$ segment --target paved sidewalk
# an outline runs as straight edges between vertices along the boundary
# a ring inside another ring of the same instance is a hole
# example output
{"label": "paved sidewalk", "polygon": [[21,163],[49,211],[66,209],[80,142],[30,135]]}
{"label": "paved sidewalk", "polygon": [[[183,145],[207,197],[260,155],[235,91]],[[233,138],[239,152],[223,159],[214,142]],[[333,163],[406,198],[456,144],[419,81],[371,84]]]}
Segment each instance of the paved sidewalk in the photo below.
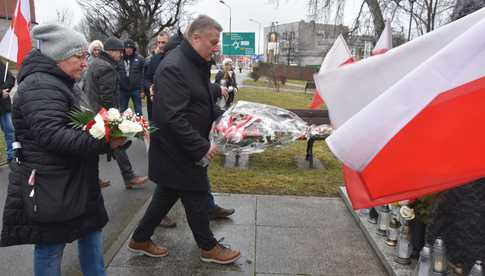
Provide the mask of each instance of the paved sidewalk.
{"label": "paved sidewalk", "polygon": [[372,276],[387,275],[382,265],[348,211],[340,198],[326,198],[306,197],[239,195],[225,194],[216,196],[216,202],[223,206],[236,208],[237,212],[231,219],[213,222],[211,226],[217,238],[225,237],[224,243],[241,250],[242,256],[235,264],[226,266],[202,263],[199,259],[199,252],[186,221],[181,204],[177,203],[171,213],[179,225],[174,229],[157,228],[153,239],[156,243],[167,246],[170,252],[169,256],[162,258],[152,258],[134,254],[127,250],[125,242],[110,264],[108,270],[109,275],[227,275],[235,276],[244,275],[347,275]]}

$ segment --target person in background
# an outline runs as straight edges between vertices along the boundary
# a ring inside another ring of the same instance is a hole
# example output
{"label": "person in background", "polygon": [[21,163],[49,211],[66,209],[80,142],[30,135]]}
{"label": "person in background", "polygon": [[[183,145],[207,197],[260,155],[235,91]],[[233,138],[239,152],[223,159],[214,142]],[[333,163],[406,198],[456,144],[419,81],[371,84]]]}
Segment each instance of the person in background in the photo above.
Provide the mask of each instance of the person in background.
{"label": "person in background", "polygon": [[223,70],[218,71],[215,77],[215,83],[216,83],[224,87],[227,87],[228,91],[228,96],[226,100],[225,109],[227,109],[232,103],[234,99],[236,91],[238,90],[237,85],[236,78],[233,66],[233,61],[229,58],[227,58],[223,60]]}
{"label": "person in background", "polygon": [[[33,267],[35,276],[60,276],[63,252],[66,244],[78,240],[78,254],[82,273],[86,276],[105,276],[101,231],[108,221],[108,217],[98,182],[98,155],[120,146],[125,142],[126,138],[113,138],[109,143],[104,139],[99,140],[94,138],[87,132],[71,126],[68,113],[79,108],[79,100],[73,90],[74,82],[79,79],[83,70],[87,65],[87,42],[83,35],[61,25],[51,24],[35,26],[32,31],[33,38],[39,41],[40,49],[33,49],[26,57],[18,75],[19,86],[14,101],[12,114],[17,140],[22,146],[19,162],[12,162],[7,196],[5,204],[0,242],[1,247],[26,244],[34,244]],[[44,184],[50,184],[40,189],[34,188]],[[62,189],[62,193],[54,192]],[[29,193],[28,198],[24,193]]]}
{"label": "person in background", "polygon": [[136,46],[134,41],[128,38],[124,43],[124,54],[121,62],[120,75],[120,98],[121,102],[120,104],[121,112],[125,111],[128,107],[130,99],[132,100],[134,107],[136,115],[142,115],[142,107],[141,98],[144,93],[143,88],[143,78],[144,58],[136,52]]}
{"label": "person in background", "polygon": [[95,57],[99,57],[100,52],[102,51],[104,47],[102,42],[99,40],[94,40],[89,44],[88,51],[89,55],[88,60],[88,67],[92,62],[92,61]]}
{"label": "person in background", "polygon": [[154,83],[153,77],[158,66],[162,60],[165,54],[165,46],[169,40],[169,36],[167,32],[161,32],[157,37],[156,43],[155,52],[150,58],[148,62],[145,59],[145,65],[146,63],[144,74],[144,85],[146,94],[147,106],[148,118],[150,122],[152,119],[152,106],[153,86],[153,81]]}
{"label": "person in background", "polygon": [[217,151],[216,146],[210,144],[208,137],[212,122],[220,115],[212,99],[210,88],[210,63],[213,53],[219,50],[219,39],[222,28],[216,21],[207,16],[202,15],[193,21],[180,45],[169,53],[158,67],[155,74],[155,91],[153,105],[153,119],[160,131],[152,133],[149,154],[149,176],[157,185],[148,209],[133,234],[128,246],[129,251],[138,252],[153,257],[163,257],[168,255],[168,249],[157,245],[151,239],[155,229],[177,200],[181,199],[193,235],[201,251],[200,259],[205,262],[228,264],[235,262],[240,256],[240,251],[230,249],[219,243],[214,237],[209,225],[208,195],[209,189],[209,180],[207,172],[207,162],[213,158]]}
{"label": "person in background", "polygon": [[[89,67],[85,75],[85,91],[88,96],[89,102],[92,107],[94,112],[98,112],[102,108],[108,109],[111,108],[119,108],[119,94],[119,75],[117,67],[122,56],[124,48],[123,43],[118,39],[114,37],[109,37],[104,44],[104,49],[100,52],[99,57],[95,57],[92,63]],[[124,180],[126,189],[141,188],[149,178],[145,176],[137,176],[133,169],[130,161],[126,152],[126,147],[113,150],[113,154],[118,164]]]}
{"label": "person in background", "polygon": [[[11,104],[11,100],[10,93],[15,84],[15,79],[6,66],[7,65],[0,61],[0,89],[1,93],[0,98],[0,126],[4,136],[6,148],[6,152],[7,162],[10,163],[13,159],[13,148],[12,144],[14,141],[14,129],[12,121]],[[8,71],[5,79],[5,71]]]}

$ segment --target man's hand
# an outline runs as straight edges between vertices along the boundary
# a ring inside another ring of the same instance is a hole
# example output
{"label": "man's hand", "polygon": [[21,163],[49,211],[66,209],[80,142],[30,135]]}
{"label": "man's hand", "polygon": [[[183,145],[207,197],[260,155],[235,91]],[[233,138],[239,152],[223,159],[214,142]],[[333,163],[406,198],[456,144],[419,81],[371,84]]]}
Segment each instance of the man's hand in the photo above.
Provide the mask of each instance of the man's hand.
{"label": "man's hand", "polygon": [[5,90],[2,90],[2,98],[5,99],[9,97],[9,93],[7,89],[3,89]]}
{"label": "man's hand", "polygon": [[228,88],[224,86],[220,86],[221,90],[221,96],[225,97],[226,99],[228,96]]}
{"label": "man's hand", "polygon": [[217,145],[213,144],[211,144],[210,148],[206,154],[206,156],[209,161],[211,161],[218,152],[218,150]]}
{"label": "man's hand", "polygon": [[126,143],[127,139],[126,137],[115,137],[117,138],[112,138],[110,141],[110,145],[111,149],[115,149],[121,146]]}

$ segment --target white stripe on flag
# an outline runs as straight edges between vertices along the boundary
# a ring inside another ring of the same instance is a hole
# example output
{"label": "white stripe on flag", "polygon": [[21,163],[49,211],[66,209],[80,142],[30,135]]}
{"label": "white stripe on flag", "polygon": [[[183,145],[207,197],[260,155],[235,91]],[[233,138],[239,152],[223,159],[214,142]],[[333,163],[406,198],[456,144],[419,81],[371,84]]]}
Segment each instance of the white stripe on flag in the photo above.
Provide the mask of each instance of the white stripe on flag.
{"label": "white stripe on flag", "polygon": [[[354,170],[361,171],[386,144],[411,120],[438,95],[451,89],[485,76],[485,67],[482,63],[485,59],[485,18],[475,24],[466,26],[466,31],[461,35],[456,36],[454,40],[443,45],[442,49],[432,55],[405,75],[377,98],[338,128],[327,140],[328,145],[337,157]],[[429,35],[428,39],[435,39],[441,42],[446,36]],[[361,96],[355,91],[349,91],[356,97]],[[383,81],[378,77],[373,77],[374,82]],[[485,9],[476,14],[483,17]],[[422,51],[419,46],[414,51]],[[360,85],[359,81],[355,83],[356,87]],[[446,31],[441,29],[434,32]],[[400,56],[401,60],[406,56]],[[467,135],[460,133],[456,135]]]}

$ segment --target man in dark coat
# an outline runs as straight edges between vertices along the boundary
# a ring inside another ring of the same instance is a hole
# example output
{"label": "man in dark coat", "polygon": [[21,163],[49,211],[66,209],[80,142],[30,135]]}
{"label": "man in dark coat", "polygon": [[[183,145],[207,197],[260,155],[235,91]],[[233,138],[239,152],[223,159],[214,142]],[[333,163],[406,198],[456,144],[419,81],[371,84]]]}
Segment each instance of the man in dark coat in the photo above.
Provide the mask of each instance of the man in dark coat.
{"label": "man in dark coat", "polygon": [[[94,58],[85,75],[84,80],[84,86],[89,99],[90,105],[94,108],[94,112],[98,112],[100,108],[115,108],[119,109],[120,96],[119,87],[119,76],[117,67],[121,58],[123,49],[123,43],[118,39],[114,37],[109,37],[104,44],[104,49],[100,52],[99,57]],[[138,176],[135,174],[125,148],[120,148],[113,151],[113,154],[118,164],[127,189],[138,188],[143,186],[148,179],[146,176]]]}
{"label": "man in dark coat", "polygon": [[148,118],[151,122],[152,118],[152,100],[151,100],[153,93],[153,79],[155,72],[157,68],[164,56],[165,52],[164,48],[169,39],[168,33],[162,31],[157,37],[155,53],[151,56],[146,59],[145,62],[144,79],[144,83],[146,98],[147,106]]}
{"label": "man in dark coat", "polygon": [[[98,154],[106,153],[110,148],[105,139],[95,139],[88,132],[70,126],[69,112],[79,108],[79,100],[73,90],[74,84],[87,64],[87,42],[81,34],[56,24],[36,26],[32,31],[33,38],[39,41],[40,49],[33,49],[24,60],[18,76],[19,87],[14,99],[13,112],[13,122],[16,129],[16,138],[22,147],[19,162],[12,162],[9,178],[8,194],[5,203],[0,245],[7,246],[26,244],[35,244],[34,261],[35,275],[60,275],[62,256],[65,244],[78,240],[79,254],[84,275],[104,276],[103,254],[101,231],[108,221],[103,199],[98,183]],[[127,139],[111,138],[111,148],[115,148],[123,144]]]}
{"label": "man in dark coat", "polygon": [[119,75],[120,73],[120,89],[121,111],[127,110],[130,99],[132,100],[136,114],[142,115],[142,108],[141,97],[143,93],[144,75],[143,71],[144,67],[144,58],[136,52],[136,46],[134,41],[128,38],[124,43],[124,54],[121,61]]}
{"label": "man in dark coat", "polygon": [[[9,71],[4,63],[0,62],[0,125],[1,129],[4,134],[6,149],[7,157],[7,161],[10,162],[13,158],[13,151],[12,144],[14,141],[14,130],[12,122],[11,109],[11,103],[10,90],[14,87],[15,83],[15,79]],[[7,70],[7,74],[4,82],[5,70]]]}
{"label": "man in dark coat", "polygon": [[150,205],[128,244],[128,248],[132,251],[155,257],[162,257],[168,254],[167,249],[156,245],[151,240],[154,230],[176,201],[180,198],[184,206],[188,222],[198,246],[201,250],[201,261],[228,264],[235,261],[241,256],[239,251],[229,249],[218,243],[209,227],[208,201],[209,181],[207,173],[207,164],[213,157],[217,150],[216,146],[210,144],[208,137],[212,123],[220,113],[215,107],[210,86],[210,62],[212,54],[219,50],[220,25],[211,18],[203,15],[193,21],[188,30],[186,39],[163,59],[156,72],[153,111],[153,119],[160,130],[152,134],[149,155],[149,176],[157,185]]}

